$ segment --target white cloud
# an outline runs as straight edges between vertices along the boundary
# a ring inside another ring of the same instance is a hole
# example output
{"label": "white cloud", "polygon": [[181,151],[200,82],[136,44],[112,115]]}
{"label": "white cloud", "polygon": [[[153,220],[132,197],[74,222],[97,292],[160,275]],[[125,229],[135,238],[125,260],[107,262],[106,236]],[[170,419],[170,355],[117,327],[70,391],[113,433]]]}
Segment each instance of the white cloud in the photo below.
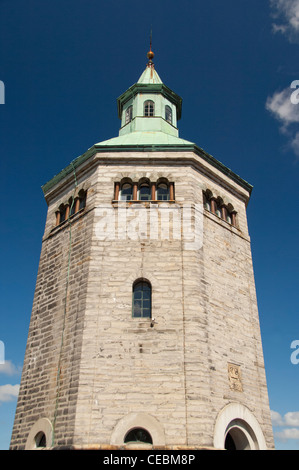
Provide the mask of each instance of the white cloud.
{"label": "white cloud", "polygon": [[[299,121],[299,109],[298,92],[299,80],[294,80],[289,87],[281,91],[277,91],[266,100],[266,108],[281,124],[280,130],[288,136],[288,146],[299,158],[299,135],[298,128],[294,130],[294,126],[298,125]],[[299,42],[299,0],[269,0],[272,11],[272,15],[275,20],[273,27],[273,31],[286,35],[291,42]]]}
{"label": "white cloud", "polygon": [[287,440],[292,439],[299,440],[299,429],[297,428],[286,428],[279,432],[277,432],[275,433],[275,437],[280,440]]}
{"label": "white cloud", "polygon": [[289,87],[283,90],[275,92],[273,95],[268,97],[266,103],[266,108],[273,116],[276,119],[280,122],[280,131],[285,134],[288,139],[288,147],[294,152],[297,157],[299,157],[299,133],[298,129],[299,117],[299,102],[297,101],[298,93],[298,89],[291,88],[291,83]]}
{"label": "white cloud", "polygon": [[271,410],[271,414],[272,424],[274,426],[289,426],[298,427],[299,429],[299,412],[289,412],[282,416],[278,412]]}
{"label": "white cloud", "polygon": [[272,425],[275,426],[282,426],[284,425],[284,421],[280,414],[278,412],[271,410],[271,415]]}
{"label": "white cloud", "polygon": [[299,412],[289,412],[284,415],[285,424],[288,426],[292,426],[299,427]]}
{"label": "white cloud", "polygon": [[272,27],[273,25],[273,31],[274,33],[281,32],[282,34],[286,33],[287,29],[287,27],[286,26],[273,24]]}
{"label": "white cloud", "polygon": [[22,371],[21,370],[20,368],[15,366],[10,360],[6,360],[4,364],[0,364],[0,374],[2,373],[10,376],[18,374]]}
{"label": "white cloud", "polygon": [[275,437],[279,440],[285,441],[291,439],[299,440],[299,412],[289,412],[282,416],[278,412],[271,410],[271,415],[272,423],[273,427],[279,427],[282,429],[274,433]]}
{"label": "white cloud", "polygon": [[299,105],[292,103],[291,98],[294,90],[289,87],[281,91],[278,91],[268,98],[266,102],[266,109],[272,113],[276,119],[278,119],[282,124],[284,129],[289,125],[295,123],[299,123]]}
{"label": "white cloud", "polygon": [[8,384],[0,386],[0,402],[6,402],[11,401],[17,398],[19,391],[19,384],[14,385]]}
{"label": "white cloud", "polygon": [[275,33],[278,32],[287,35],[290,41],[299,41],[299,0],[270,0],[270,4],[272,8],[274,19],[275,17],[275,22],[273,25],[273,30]]}

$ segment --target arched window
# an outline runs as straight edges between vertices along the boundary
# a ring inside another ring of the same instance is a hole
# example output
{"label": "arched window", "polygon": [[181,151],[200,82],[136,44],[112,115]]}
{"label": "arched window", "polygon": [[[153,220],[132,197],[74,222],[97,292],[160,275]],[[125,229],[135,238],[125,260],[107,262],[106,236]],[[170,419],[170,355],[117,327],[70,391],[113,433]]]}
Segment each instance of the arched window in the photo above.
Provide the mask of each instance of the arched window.
{"label": "arched window", "polygon": [[36,435],[34,439],[35,443],[35,447],[38,448],[45,448],[46,446],[46,437],[45,433],[41,431]]}
{"label": "arched window", "polygon": [[69,211],[69,215],[70,217],[72,216],[81,210],[83,210],[85,208],[86,204],[86,191],[82,190],[80,190],[77,197],[75,198],[71,197],[68,202]]}
{"label": "arched window", "polygon": [[159,200],[166,201],[170,199],[169,194],[169,188],[167,184],[165,183],[159,183],[157,187],[157,200]]}
{"label": "arched window", "polygon": [[172,110],[170,106],[166,105],[165,108],[165,117],[166,121],[170,123],[171,125],[172,123]]}
{"label": "arched window", "polygon": [[152,100],[148,100],[144,102],[144,116],[145,116],[149,117],[154,116],[154,102]]}
{"label": "arched window", "polygon": [[216,215],[220,218],[222,218],[222,208],[223,202],[221,198],[219,196],[216,201]]}
{"label": "arched window", "polygon": [[127,201],[128,201],[132,200],[132,185],[129,183],[124,183],[121,188],[120,195],[120,200]]}
{"label": "arched window", "polygon": [[213,196],[212,192],[208,189],[207,190],[203,192],[203,200],[204,208],[209,211],[215,213],[216,207],[215,197],[214,199]]}
{"label": "arched window", "polygon": [[41,418],[33,425],[28,435],[27,440],[25,446],[25,450],[31,450],[43,448],[50,448],[53,437],[53,428],[52,424],[50,420],[46,418]]}
{"label": "arched window", "polygon": [[131,105],[126,109],[125,116],[125,122],[126,124],[130,122],[132,120],[133,112],[133,106]]}
{"label": "arched window", "polygon": [[67,210],[66,212],[66,206],[64,204],[61,204],[60,208],[59,206],[60,222],[61,223],[65,221],[67,217],[66,218],[67,213],[66,215]]}
{"label": "arched window", "polygon": [[211,211],[211,203],[210,199],[209,194],[204,193],[203,195],[204,207],[206,210]]}
{"label": "arched window", "polygon": [[78,210],[84,209],[86,205],[86,191],[82,190],[80,190],[78,197],[79,195],[79,208]]}
{"label": "arched window", "polygon": [[73,197],[69,199],[70,215],[71,216],[75,214],[76,210],[76,207],[75,200]]}
{"label": "arched window", "polygon": [[141,280],[134,283],[133,288],[133,309],[132,316],[135,318],[151,318],[151,286],[149,282],[144,280]]}
{"label": "arched window", "polygon": [[144,201],[151,200],[151,192],[149,184],[145,183],[142,183],[139,187],[139,200]]}
{"label": "arched window", "polygon": [[226,221],[230,224],[232,224],[232,219],[231,215],[227,210]]}
{"label": "arched window", "polygon": [[220,218],[224,220],[232,226],[237,227],[237,223],[236,219],[237,213],[230,202],[227,206],[221,198],[222,197],[215,198],[210,190],[206,190],[203,194],[203,200],[204,208],[209,211],[216,215]]}
{"label": "arched window", "polygon": [[83,190],[79,190],[78,196],[74,198],[73,195],[68,201],[68,203],[60,205],[58,211],[56,211],[56,226],[57,226],[68,220],[74,215],[81,210],[85,209],[86,203],[87,191]]}
{"label": "arched window", "polygon": [[152,438],[149,432],[143,428],[134,428],[127,433],[124,440],[124,443],[128,443],[132,442],[137,443],[142,443],[151,444],[153,443]]}

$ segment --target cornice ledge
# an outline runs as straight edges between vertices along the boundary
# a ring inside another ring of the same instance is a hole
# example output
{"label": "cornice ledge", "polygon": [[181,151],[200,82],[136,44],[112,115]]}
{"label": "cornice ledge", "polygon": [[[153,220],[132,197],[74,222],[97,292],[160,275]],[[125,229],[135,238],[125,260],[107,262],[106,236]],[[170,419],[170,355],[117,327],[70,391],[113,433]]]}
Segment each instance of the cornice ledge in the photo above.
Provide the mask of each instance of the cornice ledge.
{"label": "cornice ledge", "polygon": [[[101,143],[94,145],[83,154],[74,160],[63,170],[42,186],[43,193],[45,195],[57,184],[93,156],[99,153],[142,152],[146,153],[153,152],[193,152],[215,168],[246,190],[251,195],[253,186],[239,176],[215,158],[193,143],[187,144],[154,144],[150,145],[146,144],[137,144],[117,146],[118,145],[101,145]],[[104,159],[106,160],[110,158],[109,157]]]}

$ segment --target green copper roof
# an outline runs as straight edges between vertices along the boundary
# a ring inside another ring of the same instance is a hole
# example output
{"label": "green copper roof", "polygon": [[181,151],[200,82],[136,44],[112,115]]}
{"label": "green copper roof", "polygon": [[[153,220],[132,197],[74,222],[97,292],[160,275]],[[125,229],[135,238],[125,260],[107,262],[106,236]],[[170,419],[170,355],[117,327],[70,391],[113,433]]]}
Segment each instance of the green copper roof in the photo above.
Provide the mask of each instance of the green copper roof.
{"label": "green copper roof", "polygon": [[161,79],[153,66],[147,66],[146,68],[140,77],[137,83],[140,84],[161,84],[163,83]]}
{"label": "green copper roof", "polygon": [[118,111],[118,116],[121,120],[123,110],[128,102],[132,100],[136,101],[137,96],[152,95],[156,95],[156,99],[164,97],[174,105],[176,109],[177,120],[181,119],[182,98],[163,83],[154,66],[153,62],[150,60],[137,82],[129,88],[117,99]]}
{"label": "green copper roof", "polygon": [[[247,182],[212,156],[207,153],[202,149],[193,143],[177,138],[172,138],[172,143],[167,142],[163,143],[162,141],[158,143],[159,137],[164,138],[164,136],[156,136],[156,143],[154,144],[151,138],[147,144],[145,141],[145,136],[139,135],[140,139],[138,143],[126,142],[125,139],[121,140],[123,138],[115,138],[104,141],[94,145],[86,152],[71,162],[68,166],[55,176],[48,182],[42,186],[43,193],[45,194],[64,178],[72,173],[82,164],[97,153],[116,152],[146,152],[192,152],[223,173],[250,193],[252,192],[253,187]],[[136,134],[136,140],[138,140],[138,136]]]}
{"label": "green copper roof", "polygon": [[[119,117],[124,119],[124,114],[129,101],[134,104],[133,109],[139,111],[128,124],[124,122],[118,136],[95,144],[82,155],[73,160],[69,165],[42,187],[44,194],[70,174],[77,168],[97,153],[118,152],[157,152],[192,152],[223,173],[251,193],[252,186],[230,170],[217,160],[193,143],[178,137],[178,132],[175,121],[174,125],[168,123],[163,114],[163,105],[168,102],[176,111],[178,120],[181,116],[182,99],[162,82],[151,60],[154,54],[150,51],[148,55],[149,61],[139,80],[117,99]],[[140,114],[143,105],[143,101],[147,95],[153,94],[157,108],[157,115],[148,117]],[[174,157],[178,162],[181,157]],[[108,157],[104,154],[103,160]]]}
{"label": "green copper roof", "polygon": [[126,134],[104,141],[100,142],[95,145],[98,147],[103,147],[118,146],[120,147],[130,145],[154,145],[152,146],[161,145],[195,145],[188,141],[172,135],[163,132],[145,131],[137,131]]}

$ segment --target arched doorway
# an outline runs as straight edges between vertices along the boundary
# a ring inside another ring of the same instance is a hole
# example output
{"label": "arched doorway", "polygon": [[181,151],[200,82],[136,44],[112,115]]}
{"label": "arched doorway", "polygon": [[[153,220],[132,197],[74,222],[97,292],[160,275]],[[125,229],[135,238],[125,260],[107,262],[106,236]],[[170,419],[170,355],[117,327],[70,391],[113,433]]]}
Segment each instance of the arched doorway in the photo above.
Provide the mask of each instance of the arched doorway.
{"label": "arched doorway", "polygon": [[237,418],[231,421],[228,425],[225,431],[225,435],[224,448],[227,450],[259,450],[259,445],[256,436],[253,430],[249,424],[245,421]]}
{"label": "arched doorway", "polygon": [[233,428],[226,434],[225,441],[225,446],[224,446],[226,450],[250,450],[250,444],[244,432],[237,428]]}
{"label": "arched doorway", "polygon": [[231,403],[227,405],[220,411],[216,420],[214,432],[214,447],[218,449],[235,450],[266,450],[267,448],[264,436],[261,428],[257,420],[250,410],[240,403]]}
{"label": "arched doorway", "polygon": [[225,439],[225,450],[236,450],[236,446],[234,441],[230,433],[228,433]]}

